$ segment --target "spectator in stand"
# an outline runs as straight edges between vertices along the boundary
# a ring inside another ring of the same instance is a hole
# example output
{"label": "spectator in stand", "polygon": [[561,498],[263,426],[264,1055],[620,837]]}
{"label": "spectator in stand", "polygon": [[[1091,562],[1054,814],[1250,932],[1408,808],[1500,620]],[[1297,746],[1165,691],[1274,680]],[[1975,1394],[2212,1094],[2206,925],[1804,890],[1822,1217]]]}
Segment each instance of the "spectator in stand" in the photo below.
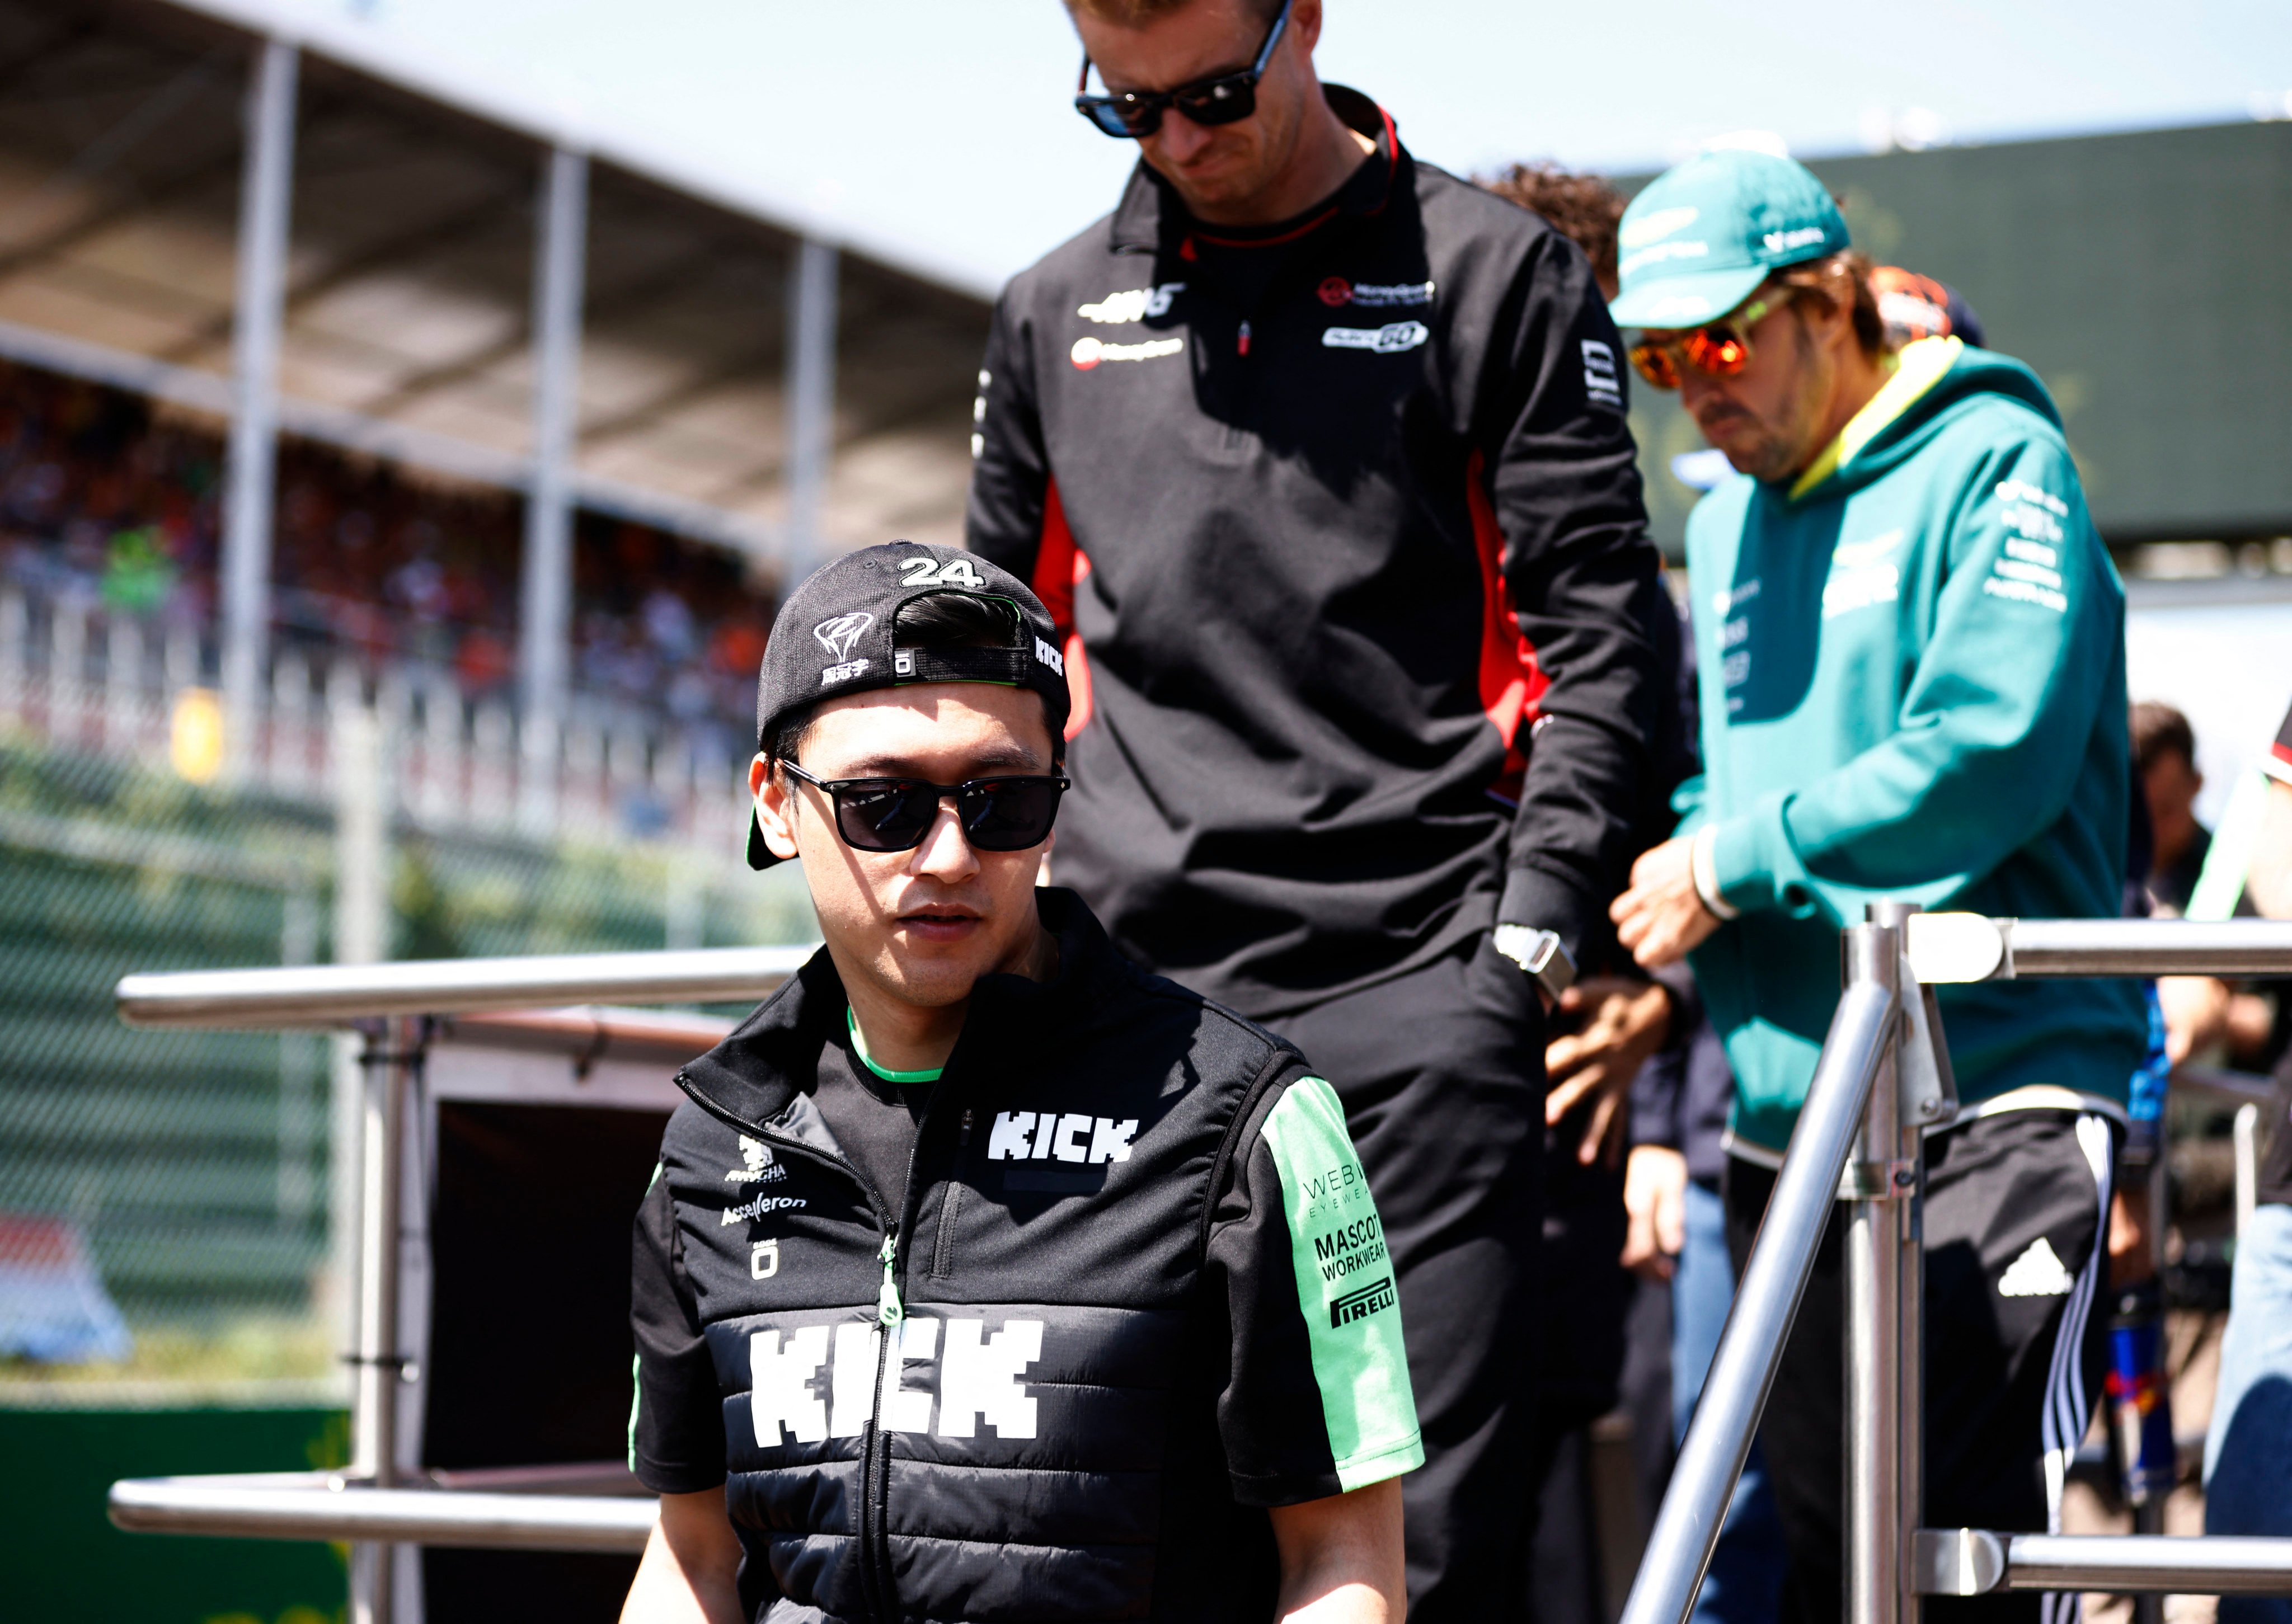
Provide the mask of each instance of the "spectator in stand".
{"label": "spectator in stand", "polygon": [[[341,654],[370,666],[407,658],[448,665],[471,698],[504,695],[515,666],[519,502],[510,492],[440,482],[291,438],[282,445],[273,580],[277,644],[322,663]],[[0,580],[38,595],[195,624],[212,619],[222,442],[211,430],[157,415],[146,398],[0,360]],[[726,663],[714,651],[720,633],[738,640],[771,620],[771,598],[747,582],[745,562],[721,549],[584,513],[577,529],[577,669],[589,687],[623,689],[627,701],[739,738],[751,704],[746,687],[762,648]]]}
{"label": "spectator in stand", "polygon": [[[1659,177],[1626,210],[1618,325],[1642,329],[1629,358],[1652,385],[1680,390],[1683,405],[1738,472],[1696,508],[1687,529],[1691,596],[1708,611],[1696,627],[1704,773],[1681,791],[1682,832],[1642,856],[1612,912],[1620,941],[1652,969],[1693,953],[1696,977],[1739,1079],[1723,1185],[1731,1251],[1747,1254],[1837,999],[1837,931],[1880,898],[2007,915],[2110,918],[2120,910],[2129,793],[2121,587],[2089,518],[2051,398],[2027,367],[1946,336],[1890,348],[1868,272],[1828,191],[1803,165],[1765,153],[1710,152]],[[2099,1389],[2105,1329],[2092,1314],[2128,1081],[2143,1058],[2145,1020],[2137,988],[2103,980],[1943,989],[1962,1113],[1926,1141],[1927,1516],[1933,1524],[2018,1530],[2058,1527],[2060,1490]],[[1841,1615],[1843,1222],[1834,1214],[1789,1338],[1761,1433],[1790,1550],[1781,1616],[1828,1624]],[[1973,1604],[1997,1617],[2060,1615],[2074,1598],[2012,1595]]]}
{"label": "spectator in stand", "polygon": [[[2262,1165],[2253,1218],[2239,1237],[2232,1273],[2231,1308],[2205,1455],[2206,1532],[2210,1534],[2292,1536],[2292,1050],[2279,1060],[2265,1123]],[[2292,920],[2292,711],[2288,712],[2263,769],[2271,780],[2246,882],[2246,900],[2263,917]],[[2292,1598],[2223,1597],[2218,1624],[2292,1624]]]}

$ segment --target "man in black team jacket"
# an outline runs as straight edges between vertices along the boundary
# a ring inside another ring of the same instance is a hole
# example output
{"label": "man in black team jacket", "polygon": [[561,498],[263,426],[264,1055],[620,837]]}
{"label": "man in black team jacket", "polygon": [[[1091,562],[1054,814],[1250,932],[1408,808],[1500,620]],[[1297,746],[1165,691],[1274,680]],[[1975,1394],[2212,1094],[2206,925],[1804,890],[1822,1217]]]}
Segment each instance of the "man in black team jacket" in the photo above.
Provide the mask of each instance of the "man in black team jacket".
{"label": "man in black team jacket", "polygon": [[1406,1484],[1411,1606],[1421,1620],[1487,1616],[1521,1593],[1536,1334],[1529,1310],[1539,1225],[1544,1029],[1539,1007],[1600,945],[1652,785],[1646,743],[1671,695],[1649,627],[1668,614],[1644,529],[1616,335],[1583,255],[1531,214],[1410,157],[1374,102],[1313,77],[1320,0],[1074,0],[1075,23],[1109,95],[1081,98],[1093,122],[1135,135],[1143,157],[1115,211],[1012,282],[998,303],[982,368],[967,545],[1032,582],[1060,622],[1075,700],[1072,802],[1053,870],[1095,907],[1120,950],[1275,1026],[1320,1058],[1342,1096],[1389,1222],[1429,1463]]}
{"label": "man in black team jacket", "polygon": [[1068,692],[1052,623],[1029,591],[991,564],[953,550],[900,543],[853,554],[817,573],[781,610],[761,672],[752,864],[802,856],[826,947],[719,1047],[690,1065],[635,1232],[634,1315],[638,1352],[631,1465],[663,1504],[624,1618],[642,1624],[680,1620],[1223,1620],[1398,1619],[1403,1602],[1399,1475],[1422,1461],[1389,1258],[1336,1095],[1279,1038],[1121,958],[1077,897],[1034,884],[1058,808]]}

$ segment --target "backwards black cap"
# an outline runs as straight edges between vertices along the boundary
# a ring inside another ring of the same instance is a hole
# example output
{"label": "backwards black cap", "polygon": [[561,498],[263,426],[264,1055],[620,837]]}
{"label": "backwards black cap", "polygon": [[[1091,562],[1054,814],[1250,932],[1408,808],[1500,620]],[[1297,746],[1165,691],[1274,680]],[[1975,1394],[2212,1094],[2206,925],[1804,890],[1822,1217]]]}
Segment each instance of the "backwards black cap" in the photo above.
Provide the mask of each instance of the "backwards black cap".
{"label": "backwards black cap", "polygon": [[[788,597],[776,618],[760,669],[757,698],[757,750],[764,751],[784,717],[819,701],[867,690],[932,682],[976,681],[1028,687],[1042,695],[1053,739],[1062,733],[1071,705],[1056,631],[1045,607],[1023,582],[988,560],[958,549],[897,541],[843,555],[816,571]],[[1007,647],[902,647],[900,635],[901,613],[918,599],[952,593],[1000,601],[1013,609],[1011,642]],[[768,850],[752,812],[747,855],[751,868],[763,869],[780,860]]]}

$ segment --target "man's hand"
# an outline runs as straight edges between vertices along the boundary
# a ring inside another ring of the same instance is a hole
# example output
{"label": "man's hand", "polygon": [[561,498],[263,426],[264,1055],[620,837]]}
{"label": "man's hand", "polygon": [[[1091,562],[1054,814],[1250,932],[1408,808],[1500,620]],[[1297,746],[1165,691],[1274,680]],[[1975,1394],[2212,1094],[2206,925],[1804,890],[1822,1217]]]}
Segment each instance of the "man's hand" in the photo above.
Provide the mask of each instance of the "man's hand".
{"label": "man's hand", "polygon": [[743,1550],[727,1516],[724,1490],[721,1486],[706,1491],[660,1495],[660,1515],[650,1535],[620,1617],[622,1624],[745,1624],[746,1617],[738,1599],[737,1577]]}
{"label": "man's hand", "polygon": [[2166,1026],[2166,1053],[2169,1064],[2178,1066],[2195,1054],[2215,1047],[2225,1039],[2233,1001],[2227,983],[2204,975],[2159,977],[2156,986]]}
{"label": "man's hand", "polygon": [[2122,1181],[2113,1187],[2107,1238],[2107,1254],[2110,1286],[2113,1290],[2153,1278],[2157,1271],[2149,1232],[2146,1189],[2128,1189]]}
{"label": "man's hand", "polygon": [[1395,1624],[1406,1615],[1400,1483],[1394,1478],[1320,1500],[1271,1508],[1269,1514],[1279,1555],[1280,1580],[1276,1619],[1283,1624]]}
{"label": "man's hand", "polygon": [[1676,961],[1710,936],[1721,921],[1707,907],[1695,888],[1691,867],[1691,838],[1675,837],[1643,853],[1633,866],[1630,888],[1616,899],[1610,911],[1619,941],[1643,968],[1651,969]]}
{"label": "man's hand", "polygon": [[1545,1104],[1546,1126],[1555,1125],[1587,1095],[1597,1097],[1577,1154],[1579,1163],[1589,1166],[1602,1155],[1610,1168],[1622,1157],[1628,1090],[1642,1064],[1665,1043],[1670,1023],[1670,997],[1659,985],[1619,977],[1596,977],[1571,985],[1560,999],[1560,1012],[1583,1017],[1579,1032],[1554,1039],[1547,1044],[1545,1064],[1550,1087]]}
{"label": "man's hand", "polygon": [[1663,1146],[1644,1145],[1633,1147],[1626,1166],[1625,1201],[1627,1216],[1626,1241],[1619,1262],[1648,1280],[1667,1281],[1673,1277],[1684,1241],[1684,1194],[1688,1180],[1686,1159],[1680,1152]]}

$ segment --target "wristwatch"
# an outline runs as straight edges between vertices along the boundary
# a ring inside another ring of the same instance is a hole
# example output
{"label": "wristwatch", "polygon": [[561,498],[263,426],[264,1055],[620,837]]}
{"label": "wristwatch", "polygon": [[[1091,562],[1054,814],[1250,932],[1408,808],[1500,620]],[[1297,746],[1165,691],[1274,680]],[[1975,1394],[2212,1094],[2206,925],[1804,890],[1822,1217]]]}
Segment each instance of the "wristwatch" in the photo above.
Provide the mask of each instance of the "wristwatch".
{"label": "wristwatch", "polygon": [[1578,967],[1556,932],[1520,924],[1499,923],[1492,932],[1496,949],[1519,964],[1532,977],[1556,1005],[1563,992],[1577,979]]}

